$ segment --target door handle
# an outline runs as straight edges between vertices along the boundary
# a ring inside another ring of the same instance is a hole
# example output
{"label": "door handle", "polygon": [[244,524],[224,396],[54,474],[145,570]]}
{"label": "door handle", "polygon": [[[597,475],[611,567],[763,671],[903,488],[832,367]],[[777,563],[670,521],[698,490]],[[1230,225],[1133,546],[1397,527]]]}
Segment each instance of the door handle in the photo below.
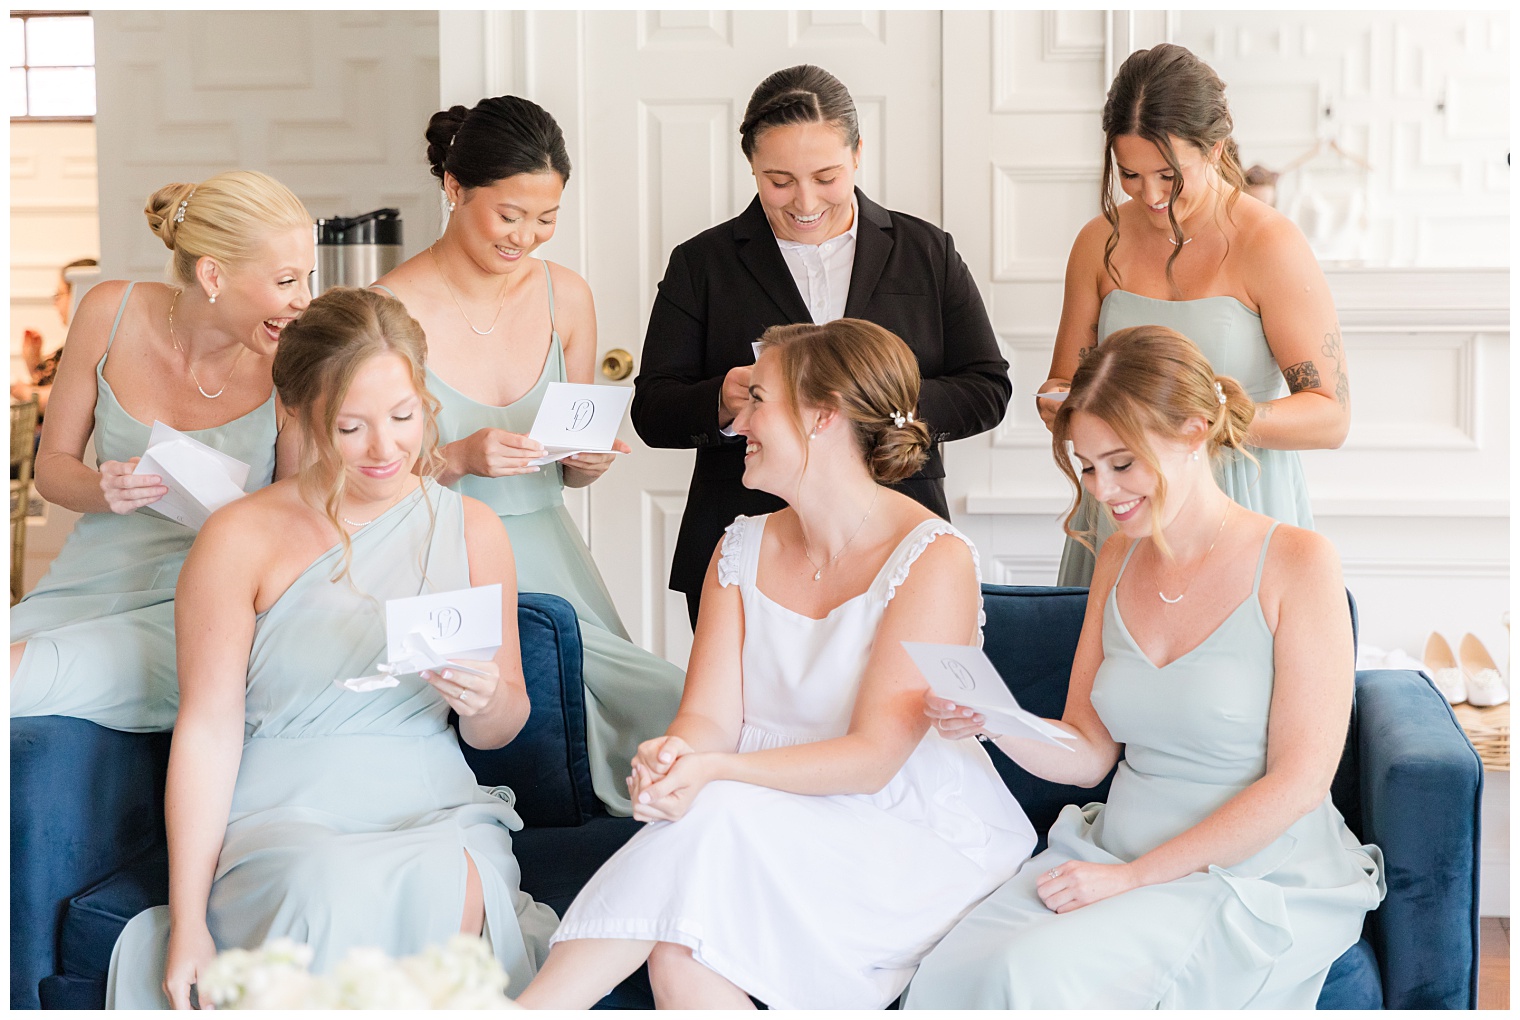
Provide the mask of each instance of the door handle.
{"label": "door handle", "polygon": [[613,381],[620,381],[627,378],[632,372],[634,364],[633,356],[626,350],[619,348],[613,348],[606,353],[601,362],[601,371],[604,376]]}

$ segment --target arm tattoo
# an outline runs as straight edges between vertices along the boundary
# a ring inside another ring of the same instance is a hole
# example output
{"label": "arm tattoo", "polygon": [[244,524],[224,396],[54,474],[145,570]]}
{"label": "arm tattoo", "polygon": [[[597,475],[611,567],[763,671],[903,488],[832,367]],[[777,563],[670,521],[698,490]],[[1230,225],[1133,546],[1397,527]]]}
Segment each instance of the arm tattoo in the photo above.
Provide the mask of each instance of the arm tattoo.
{"label": "arm tattoo", "polygon": [[1345,369],[1345,356],[1338,327],[1325,335],[1322,350],[1323,355],[1331,360],[1334,367],[1334,389],[1337,401],[1343,409],[1349,409],[1349,382]]}
{"label": "arm tattoo", "polygon": [[1078,364],[1083,363],[1096,347],[1097,343],[1098,324],[1094,323],[1089,326],[1089,331],[1092,335],[1093,339],[1090,346],[1080,347],[1077,352]]}
{"label": "arm tattoo", "polygon": [[1283,369],[1283,374],[1288,384],[1290,392],[1295,394],[1306,389],[1318,389],[1321,385],[1321,380],[1317,367],[1313,361],[1305,361]]}

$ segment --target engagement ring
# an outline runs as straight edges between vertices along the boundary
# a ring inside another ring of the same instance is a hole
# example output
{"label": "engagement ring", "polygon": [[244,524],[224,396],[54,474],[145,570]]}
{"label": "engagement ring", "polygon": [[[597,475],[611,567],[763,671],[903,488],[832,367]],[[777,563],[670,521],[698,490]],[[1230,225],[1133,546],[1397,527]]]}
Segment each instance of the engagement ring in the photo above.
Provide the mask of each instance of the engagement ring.
{"label": "engagement ring", "polygon": [[1049,878],[1054,879],[1060,876],[1060,869],[1051,869],[1047,874]]}

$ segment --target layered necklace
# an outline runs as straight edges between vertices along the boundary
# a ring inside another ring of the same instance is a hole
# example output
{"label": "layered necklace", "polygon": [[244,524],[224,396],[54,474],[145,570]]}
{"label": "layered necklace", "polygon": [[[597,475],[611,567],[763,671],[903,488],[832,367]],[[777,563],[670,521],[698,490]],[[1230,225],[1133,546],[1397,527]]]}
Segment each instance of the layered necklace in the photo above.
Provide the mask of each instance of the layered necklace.
{"label": "layered necklace", "polygon": [[1182,601],[1193,582],[1201,571],[1217,543],[1234,503],[1228,500],[1213,541],[1183,588],[1182,592],[1175,597],[1169,597],[1162,592],[1158,586],[1157,594],[1162,601],[1170,605],[1176,604]]}
{"label": "layered necklace", "polygon": [[199,382],[190,357],[178,343],[175,333],[173,313],[181,292],[177,290],[168,311],[168,326],[174,351],[186,354],[186,366],[197,389],[204,398],[215,399],[222,395],[233,377],[240,361],[247,349],[246,345],[241,345],[222,387],[213,393],[208,393]]}
{"label": "layered necklace", "polygon": [[442,269],[434,249],[436,241],[428,249],[439,276],[449,293],[467,326],[476,335],[485,336],[493,333],[505,304],[510,278],[505,278],[501,290],[501,297],[496,314],[491,321],[490,327],[484,330],[474,327],[470,321],[462,305]]}
{"label": "layered necklace", "polygon": [[860,532],[870,515],[881,490],[881,486],[876,486],[872,499],[865,514],[859,524],[839,550],[821,566],[812,558],[805,531],[803,533],[805,555],[810,565],[815,566],[814,581],[820,581],[823,570],[834,565]]}

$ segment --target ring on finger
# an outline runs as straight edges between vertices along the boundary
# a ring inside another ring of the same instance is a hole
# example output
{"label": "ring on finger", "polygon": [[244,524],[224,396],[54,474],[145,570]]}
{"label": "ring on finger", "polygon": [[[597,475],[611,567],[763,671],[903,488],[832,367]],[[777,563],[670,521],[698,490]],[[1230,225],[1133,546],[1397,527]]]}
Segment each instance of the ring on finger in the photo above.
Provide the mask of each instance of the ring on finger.
{"label": "ring on finger", "polygon": [[1051,879],[1059,878],[1061,873],[1058,867],[1047,872],[1047,876]]}
{"label": "ring on finger", "polygon": [[467,703],[469,692],[467,688],[461,687],[459,696],[459,700],[463,703]]}

